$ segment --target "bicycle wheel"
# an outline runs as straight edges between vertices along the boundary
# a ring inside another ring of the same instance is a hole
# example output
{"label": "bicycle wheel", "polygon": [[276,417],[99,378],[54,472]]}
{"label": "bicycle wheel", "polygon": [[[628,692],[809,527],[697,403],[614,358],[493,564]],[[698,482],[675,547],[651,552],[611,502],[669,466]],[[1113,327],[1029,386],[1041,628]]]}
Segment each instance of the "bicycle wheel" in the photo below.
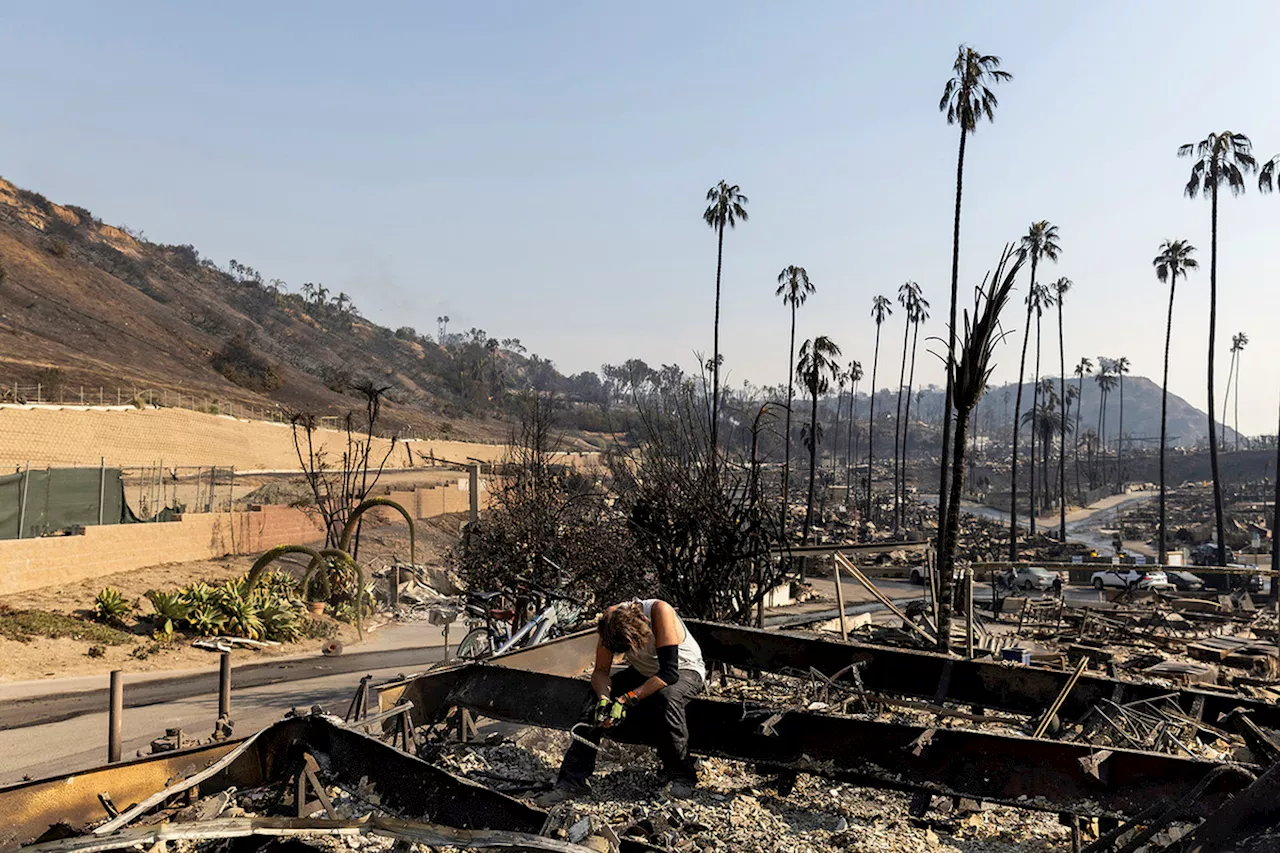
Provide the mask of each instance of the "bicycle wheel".
{"label": "bicycle wheel", "polygon": [[479,660],[491,656],[494,650],[494,644],[493,639],[487,629],[481,627],[473,629],[459,643],[456,650],[456,658],[467,660]]}

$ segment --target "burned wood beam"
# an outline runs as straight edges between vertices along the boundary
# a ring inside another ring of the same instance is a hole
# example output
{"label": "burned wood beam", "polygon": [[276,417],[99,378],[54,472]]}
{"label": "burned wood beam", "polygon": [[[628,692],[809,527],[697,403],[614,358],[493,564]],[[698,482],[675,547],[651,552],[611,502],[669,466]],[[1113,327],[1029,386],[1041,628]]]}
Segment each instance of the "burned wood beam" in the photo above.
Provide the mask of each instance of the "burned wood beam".
{"label": "burned wood beam", "polygon": [[[1062,692],[1073,673],[1037,667],[1012,667],[1000,662],[956,659],[938,653],[815,638],[776,630],[765,630],[686,619],[706,658],[735,666],[777,672],[792,670],[807,671],[810,666],[833,674],[854,662],[861,663],[860,677],[867,691],[900,694],[933,700],[945,665],[950,662],[952,669],[946,700],[954,703],[980,706],[1029,716],[1040,716]],[[1168,687],[1140,682],[1119,680],[1086,673],[1081,675],[1057,714],[1061,720],[1079,720],[1104,699],[1128,702],[1170,694]],[[1280,706],[1235,695],[1190,689],[1176,690],[1174,701],[1188,714],[1198,702],[1203,703],[1203,718],[1212,724],[1236,708],[1243,708],[1259,726],[1280,730]]]}
{"label": "burned wood beam", "polygon": [[[794,711],[785,712],[764,734],[761,723],[776,715],[777,708],[748,708],[737,702],[698,698],[687,707],[692,752],[814,774],[866,786],[965,797],[1032,809],[1096,816],[1126,817],[1137,813],[1154,801],[1179,800],[1219,764],[1131,750],[1113,749],[1105,759],[1093,761],[1096,750],[1088,745],[1005,736],[955,729],[935,729]],[[578,722],[591,690],[586,681],[478,665],[423,677],[419,682],[438,680],[421,693],[442,698],[436,706],[414,704],[438,719],[451,707],[462,707],[494,719],[566,730]],[[1215,781],[1189,809],[1191,815],[1209,815],[1245,784],[1241,779],[1225,777]]]}

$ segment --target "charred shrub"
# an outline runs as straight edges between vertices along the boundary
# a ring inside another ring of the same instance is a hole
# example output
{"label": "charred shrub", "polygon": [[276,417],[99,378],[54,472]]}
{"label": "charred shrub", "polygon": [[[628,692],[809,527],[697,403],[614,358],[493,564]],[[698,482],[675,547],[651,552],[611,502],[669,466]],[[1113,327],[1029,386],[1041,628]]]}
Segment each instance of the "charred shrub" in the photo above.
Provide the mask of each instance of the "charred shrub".
{"label": "charred shrub", "polygon": [[255,351],[243,334],[238,334],[225,344],[212,360],[213,367],[227,379],[243,388],[259,392],[269,392],[278,389],[283,383],[283,377],[278,367]]}

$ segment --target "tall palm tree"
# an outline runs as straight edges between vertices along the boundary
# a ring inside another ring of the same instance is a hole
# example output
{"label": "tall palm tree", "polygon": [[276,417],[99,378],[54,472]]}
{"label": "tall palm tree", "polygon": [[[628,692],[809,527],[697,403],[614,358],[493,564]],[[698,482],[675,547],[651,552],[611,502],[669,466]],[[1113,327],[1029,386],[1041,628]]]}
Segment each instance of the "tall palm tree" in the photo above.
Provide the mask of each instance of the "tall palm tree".
{"label": "tall palm tree", "polygon": [[712,366],[713,376],[711,422],[711,449],[714,456],[717,447],[718,433],[720,355],[719,344],[719,329],[724,228],[735,228],[738,221],[746,222],[749,218],[745,206],[748,202],[747,197],[741,193],[738,185],[728,185],[726,181],[722,180],[706,192],[706,199],[709,203],[703,214],[704,222],[717,233],[717,258]]}
{"label": "tall palm tree", "polygon": [[904,329],[902,353],[895,418],[894,473],[893,532],[897,533],[899,529],[900,495],[900,482],[904,472],[905,462],[900,456],[901,443],[900,436],[902,425],[903,392],[906,373],[909,334],[912,326],[915,302],[920,298],[920,286],[911,280],[900,286],[898,293],[898,301],[904,310]]}
{"label": "tall palm tree", "polygon": [[1061,277],[1051,286],[1057,307],[1060,366],[1059,389],[1060,398],[1067,403],[1061,407],[1061,423],[1059,433],[1062,437],[1060,448],[1058,478],[1060,510],[1060,524],[1059,537],[1062,542],[1066,542],[1066,494],[1065,461],[1066,439],[1068,432],[1067,418],[1070,400],[1067,395],[1062,311],[1066,293],[1071,289],[1073,283],[1065,277]]}
{"label": "tall palm tree", "polygon": [[919,326],[928,319],[929,302],[918,295],[912,306],[912,325],[911,362],[908,374],[907,385],[907,392],[904,404],[903,414],[904,422],[902,442],[903,475],[901,479],[902,503],[905,508],[905,475],[910,419],[911,394],[914,383],[914,371],[916,360]]}
{"label": "tall palm tree", "polygon": [[[1073,370],[1078,379],[1077,396],[1082,404],[1083,396],[1083,380],[1085,375],[1092,373],[1093,365],[1091,360],[1087,357],[1083,357]],[[1076,408],[1076,419],[1074,433],[1077,438],[1075,445],[1075,460],[1077,493],[1081,492],[1079,454],[1079,449],[1081,404]]]}
{"label": "tall palm tree", "polygon": [[1178,156],[1192,157],[1194,162],[1184,193],[1194,199],[1199,193],[1207,196],[1211,202],[1210,303],[1208,347],[1208,377],[1207,382],[1210,454],[1213,483],[1218,562],[1221,567],[1226,565],[1224,516],[1220,477],[1214,407],[1214,356],[1216,329],[1218,202],[1220,187],[1225,186],[1236,196],[1245,190],[1244,174],[1257,169],[1250,140],[1244,134],[1224,131],[1212,134],[1197,143],[1186,143],[1178,149]]}
{"label": "tall palm tree", "polygon": [[1166,474],[1165,470],[1167,427],[1167,389],[1172,330],[1173,308],[1177,279],[1180,275],[1185,279],[1189,271],[1198,268],[1198,263],[1192,256],[1196,248],[1184,240],[1166,240],[1160,247],[1159,252],[1153,261],[1157,277],[1161,283],[1169,283],[1169,301],[1163,371],[1159,475],[1160,481],[1158,545],[1158,562],[1163,566],[1167,561],[1166,528]]}
{"label": "tall palm tree", "polygon": [[[1033,285],[1036,306],[1035,313],[1035,327],[1036,341],[1034,370],[1032,388],[1032,407],[1034,411],[1044,387],[1041,382],[1040,374],[1041,356],[1041,322],[1044,308],[1053,304],[1053,299],[1050,289],[1043,285]],[[1036,450],[1037,430],[1031,430],[1031,458],[1029,491],[1030,505],[1030,532],[1034,537],[1040,502],[1036,487]],[[1040,491],[1044,490],[1043,478]]]}
{"label": "tall palm tree", "polygon": [[[1017,561],[1017,482],[1019,417],[1021,413],[1022,387],[1025,380],[1025,367],[1027,346],[1031,328],[1032,314],[1036,307],[1037,290],[1036,281],[1038,262],[1041,256],[1056,262],[1060,249],[1056,227],[1044,220],[1031,223],[1027,234],[1019,240],[1021,253],[1031,264],[1031,283],[1026,302],[1027,306],[1026,325],[1022,350],[1013,424],[1010,511],[1011,531],[1009,549],[1010,561]],[[1034,531],[1034,508],[1032,514],[1032,531]]]}
{"label": "tall palm tree", "polygon": [[845,463],[846,467],[846,503],[852,508],[853,460],[857,458],[855,422],[855,409],[858,384],[863,377],[863,370],[859,361],[854,360],[849,363],[848,374],[851,385],[851,394],[849,406],[849,416]]}
{"label": "tall palm tree", "polygon": [[1112,373],[1118,378],[1119,394],[1119,419],[1117,437],[1116,470],[1117,478],[1117,488],[1123,491],[1124,476],[1122,464],[1124,435],[1123,425],[1124,399],[1123,391],[1124,385],[1124,375],[1130,372],[1130,363],[1128,357],[1121,357],[1112,361]]}
{"label": "tall palm tree", "polygon": [[808,494],[803,533],[803,540],[808,543],[815,493],[817,447],[821,439],[821,435],[818,423],[818,398],[829,390],[831,379],[835,376],[839,368],[837,360],[841,354],[840,348],[826,336],[819,336],[805,342],[801,348],[795,372],[811,397],[811,415],[808,432],[808,446],[810,458]]}
{"label": "tall palm tree", "polygon": [[[779,273],[777,280],[778,286],[774,295],[781,296],[784,303],[790,310],[790,329],[788,365],[795,365],[795,335],[796,311],[816,289],[810,280],[805,268],[793,265],[789,265]],[[784,464],[782,494],[783,513],[785,518],[788,497],[791,448],[791,410],[794,394],[794,371],[789,367],[788,371],[787,404],[785,418]]]}
{"label": "tall palm tree", "polygon": [[878,353],[880,341],[881,326],[892,313],[890,298],[878,294],[873,300],[872,316],[876,326],[875,346],[873,358],[873,370],[871,378],[870,403],[868,429],[868,472],[866,492],[866,513],[865,520],[869,523],[872,519],[872,494],[874,451],[874,421],[876,386],[876,377],[878,366]]}
{"label": "tall palm tree", "polygon": [[1100,398],[1098,440],[1099,444],[1098,465],[1101,470],[1100,481],[1106,479],[1105,463],[1106,441],[1106,412],[1108,398],[1118,381],[1113,372],[1114,360],[1099,356],[1099,369],[1095,379],[1100,391]]}
{"label": "tall palm tree", "polygon": [[1000,69],[1001,59],[997,56],[983,54],[961,43],[952,67],[952,75],[946,82],[938,109],[945,114],[949,125],[959,125],[960,135],[957,161],[952,263],[949,308],[947,358],[947,378],[944,408],[939,489],[939,543],[943,538],[942,524],[947,520],[948,483],[953,404],[960,241],[960,229],[965,151],[967,136],[975,131],[979,120],[993,121],[998,102],[991,86],[1012,80],[1012,75]]}

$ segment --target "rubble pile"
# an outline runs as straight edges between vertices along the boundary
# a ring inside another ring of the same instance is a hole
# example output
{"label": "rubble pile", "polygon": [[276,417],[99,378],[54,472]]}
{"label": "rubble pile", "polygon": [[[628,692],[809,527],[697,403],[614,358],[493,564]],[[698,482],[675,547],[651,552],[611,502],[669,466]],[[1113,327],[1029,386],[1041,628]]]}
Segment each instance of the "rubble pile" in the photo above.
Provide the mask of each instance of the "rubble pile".
{"label": "rubble pile", "polygon": [[[759,774],[741,763],[711,759],[702,761],[699,786],[691,799],[675,801],[665,795],[658,779],[659,768],[652,750],[606,743],[590,795],[555,807],[551,819],[552,835],[572,841],[587,833],[608,839],[635,838],[672,851],[823,853],[842,850],[904,853],[917,851],[1015,853],[1058,849],[1069,840],[1069,830],[1050,815],[1003,808],[955,809],[950,801],[940,802],[925,820],[908,816],[908,795],[838,784],[809,775],[790,780]],[[476,782],[493,785],[497,776],[507,775],[517,787],[536,779],[549,786],[569,741],[568,735],[529,729],[510,740],[478,744],[453,744],[439,759],[442,765]]]}

